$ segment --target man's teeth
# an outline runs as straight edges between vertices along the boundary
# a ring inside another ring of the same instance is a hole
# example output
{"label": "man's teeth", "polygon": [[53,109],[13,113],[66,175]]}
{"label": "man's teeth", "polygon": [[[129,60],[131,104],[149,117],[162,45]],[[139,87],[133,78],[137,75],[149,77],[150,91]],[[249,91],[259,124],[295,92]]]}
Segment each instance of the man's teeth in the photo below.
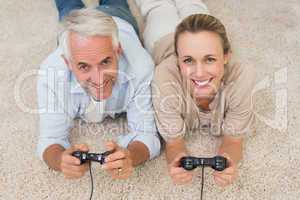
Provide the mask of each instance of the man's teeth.
{"label": "man's teeth", "polygon": [[199,86],[203,86],[209,83],[210,81],[210,79],[203,81],[198,81],[194,80],[195,83]]}

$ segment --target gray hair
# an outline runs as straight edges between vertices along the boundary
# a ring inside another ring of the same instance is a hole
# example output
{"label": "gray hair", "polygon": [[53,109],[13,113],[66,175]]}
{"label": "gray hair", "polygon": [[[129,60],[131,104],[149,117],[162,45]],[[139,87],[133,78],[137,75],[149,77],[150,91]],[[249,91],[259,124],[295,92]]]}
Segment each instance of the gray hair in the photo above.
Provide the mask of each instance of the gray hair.
{"label": "gray hair", "polygon": [[112,42],[114,47],[118,47],[119,43],[118,33],[118,29],[116,24],[112,17],[94,8],[86,8],[82,9],[71,11],[69,15],[64,17],[62,24],[63,26],[63,30],[59,38],[59,43],[62,45],[65,56],[69,59],[71,58],[69,47],[69,32],[75,32],[81,35],[86,36],[108,36],[112,37]]}

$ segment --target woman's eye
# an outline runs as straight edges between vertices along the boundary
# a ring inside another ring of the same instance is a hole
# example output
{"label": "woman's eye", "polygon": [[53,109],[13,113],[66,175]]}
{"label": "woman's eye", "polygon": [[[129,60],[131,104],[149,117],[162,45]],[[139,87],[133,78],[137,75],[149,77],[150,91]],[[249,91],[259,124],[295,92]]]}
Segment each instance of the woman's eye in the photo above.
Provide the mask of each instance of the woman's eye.
{"label": "woman's eye", "polygon": [[194,61],[190,58],[186,59],[183,61],[185,64],[190,64]]}
{"label": "woman's eye", "polygon": [[216,59],[214,58],[207,58],[207,63],[212,63],[216,61]]}

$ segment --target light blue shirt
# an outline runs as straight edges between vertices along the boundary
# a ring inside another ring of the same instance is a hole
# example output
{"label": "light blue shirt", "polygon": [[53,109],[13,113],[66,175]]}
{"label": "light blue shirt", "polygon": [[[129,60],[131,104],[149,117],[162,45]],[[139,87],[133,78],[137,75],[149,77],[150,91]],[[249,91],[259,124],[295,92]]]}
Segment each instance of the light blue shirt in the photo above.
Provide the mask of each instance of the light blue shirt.
{"label": "light blue shirt", "polygon": [[[142,46],[131,25],[117,17],[113,17],[119,29],[119,38],[123,52],[122,56],[119,59],[119,72],[117,80],[113,87],[112,94],[106,101],[105,110],[105,116],[109,115],[113,116],[117,113],[127,112],[127,116],[129,133],[118,138],[118,144],[125,148],[133,141],[140,141],[146,145],[150,153],[150,160],[159,154],[161,146],[154,120],[154,116],[151,98],[151,89],[150,85],[153,77],[154,64],[151,57]],[[37,89],[38,95],[38,104],[40,112],[40,125],[39,129],[40,133],[38,141],[37,152],[40,158],[43,159],[43,154],[46,148],[53,144],[58,144],[66,148],[71,146],[68,138],[70,129],[72,128],[74,118],[79,117],[83,117],[84,113],[90,102],[90,97],[78,83],[75,76],[68,68],[61,56],[63,52],[60,46],[40,65],[39,77]]]}

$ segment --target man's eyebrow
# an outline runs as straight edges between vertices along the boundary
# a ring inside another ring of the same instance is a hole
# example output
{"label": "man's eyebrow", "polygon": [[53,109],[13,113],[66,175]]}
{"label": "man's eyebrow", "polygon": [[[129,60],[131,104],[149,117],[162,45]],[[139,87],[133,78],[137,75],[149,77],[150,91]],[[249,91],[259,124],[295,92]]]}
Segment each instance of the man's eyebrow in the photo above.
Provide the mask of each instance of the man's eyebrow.
{"label": "man's eyebrow", "polygon": [[81,61],[80,62],[79,61],[77,65],[88,65],[88,63]]}

